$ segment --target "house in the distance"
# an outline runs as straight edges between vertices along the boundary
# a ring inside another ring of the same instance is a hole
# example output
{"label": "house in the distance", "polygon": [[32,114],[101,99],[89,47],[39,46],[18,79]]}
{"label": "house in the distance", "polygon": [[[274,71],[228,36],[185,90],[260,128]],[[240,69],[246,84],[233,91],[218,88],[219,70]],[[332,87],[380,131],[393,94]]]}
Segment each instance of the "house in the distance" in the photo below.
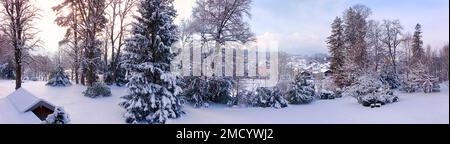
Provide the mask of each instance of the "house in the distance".
{"label": "house in the distance", "polygon": [[54,113],[55,106],[52,104],[42,99],[38,98],[26,90],[22,88],[17,90],[8,96],[4,98],[0,99],[0,123],[17,124],[38,124],[45,120],[48,115]]}

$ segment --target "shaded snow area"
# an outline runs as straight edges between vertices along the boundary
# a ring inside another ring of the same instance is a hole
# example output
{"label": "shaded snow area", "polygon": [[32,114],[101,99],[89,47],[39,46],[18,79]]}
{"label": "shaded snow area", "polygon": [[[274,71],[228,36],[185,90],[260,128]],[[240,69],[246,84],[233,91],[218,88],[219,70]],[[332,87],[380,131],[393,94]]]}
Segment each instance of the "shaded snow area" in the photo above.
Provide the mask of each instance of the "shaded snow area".
{"label": "shaded snow area", "polygon": [[[429,94],[419,93],[408,94],[400,92],[395,92],[400,98],[400,102],[373,109],[364,107],[357,103],[356,99],[349,97],[333,100],[318,100],[308,105],[289,105],[289,107],[283,109],[263,108],[232,108],[222,105],[217,105],[211,104],[208,108],[196,109],[189,105],[185,105],[185,111],[188,113],[179,119],[169,121],[170,124],[449,124],[449,97],[448,82],[441,85],[441,92]],[[122,100],[120,97],[126,94],[126,88],[111,87],[112,93],[112,97],[98,98],[94,99],[82,96],[85,86],[75,85],[68,87],[51,87],[45,86],[45,82],[36,82],[26,81],[23,86],[27,91],[40,98],[58,106],[63,106],[70,117],[71,123],[78,124],[122,124],[126,122],[122,116],[126,111],[118,105]],[[27,123],[27,121],[13,121],[17,118],[8,118],[4,117],[8,113],[17,111],[8,111],[9,108],[14,106],[4,102],[6,97],[13,92],[15,82],[11,81],[0,80],[0,123]]]}

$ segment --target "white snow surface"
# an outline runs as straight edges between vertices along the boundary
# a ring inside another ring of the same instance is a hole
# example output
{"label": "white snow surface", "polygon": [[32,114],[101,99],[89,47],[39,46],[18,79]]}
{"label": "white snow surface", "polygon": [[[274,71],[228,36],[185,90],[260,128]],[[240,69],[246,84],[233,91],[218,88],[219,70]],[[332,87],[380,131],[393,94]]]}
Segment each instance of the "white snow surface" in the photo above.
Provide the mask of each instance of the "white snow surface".
{"label": "white snow surface", "polygon": [[[185,106],[186,115],[178,119],[169,121],[168,124],[449,124],[449,97],[448,82],[442,84],[441,93],[430,93],[432,94],[418,93],[408,94],[400,92],[395,92],[400,98],[400,102],[373,109],[361,106],[354,98],[348,97],[332,100],[318,100],[308,105],[289,105],[289,107],[283,109],[265,108],[243,108],[212,104],[207,108],[197,109],[190,105]],[[71,118],[71,123],[76,124],[125,124],[123,114],[125,114],[125,110],[117,104],[123,101],[120,97],[126,94],[126,88],[111,86],[112,93],[112,97],[98,98],[94,99],[82,96],[85,86],[76,85],[65,87],[51,87],[45,86],[45,82],[36,82],[28,81],[23,84],[23,87],[36,96],[46,100],[55,105],[64,107]],[[6,118],[1,116],[15,111],[8,111],[12,105],[10,104],[5,104],[4,98],[14,91],[14,81],[0,80],[0,123],[29,123],[26,121],[17,121],[19,118]]]}

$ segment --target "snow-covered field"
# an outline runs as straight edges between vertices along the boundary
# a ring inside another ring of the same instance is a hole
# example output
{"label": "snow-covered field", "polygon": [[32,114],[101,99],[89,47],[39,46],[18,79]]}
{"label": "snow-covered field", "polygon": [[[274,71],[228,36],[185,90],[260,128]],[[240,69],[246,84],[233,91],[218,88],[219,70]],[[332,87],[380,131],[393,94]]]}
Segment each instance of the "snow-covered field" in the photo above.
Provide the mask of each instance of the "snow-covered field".
{"label": "snow-covered field", "polygon": [[[212,105],[208,108],[202,109],[196,109],[188,105],[185,107],[186,115],[179,119],[170,121],[171,124],[449,124],[449,98],[448,81],[442,85],[442,92],[429,94],[420,93],[410,94],[398,93],[401,102],[374,109],[363,107],[358,104],[355,99],[349,97],[333,100],[318,100],[309,105],[289,105],[289,107],[284,109],[262,108],[231,108],[221,105]],[[126,111],[117,104],[123,101],[119,98],[126,93],[126,88],[112,87],[113,97],[92,99],[82,96],[83,86],[76,85],[69,87],[56,88],[45,86],[45,82],[33,82],[29,81],[24,83],[23,87],[38,97],[42,98],[56,105],[63,106],[69,114],[73,124],[122,124],[125,122],[121,115]],[[14,81],[0,80],[0,100],[14,91]]]}

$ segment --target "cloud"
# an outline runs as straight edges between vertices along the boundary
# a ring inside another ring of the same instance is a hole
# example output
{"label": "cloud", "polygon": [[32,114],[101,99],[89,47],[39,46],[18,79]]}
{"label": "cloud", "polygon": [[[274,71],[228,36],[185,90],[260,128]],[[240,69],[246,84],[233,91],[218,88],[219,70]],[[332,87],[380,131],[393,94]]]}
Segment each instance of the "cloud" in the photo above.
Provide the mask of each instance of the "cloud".
{"label": "cloud", "polygon": [[278,50],[286,52],[292,54],[297,54],[308,55],[318,53],[327,53],[327,50],[325,45],[324,47],[325,40],[321,37],[317,35],[311,35],[303,34],[296,32],[288,34],[274,33],[268,32],[261,35],[257,36],[258,46],[261,47],[271,46],[275,45],[278,46]]}

